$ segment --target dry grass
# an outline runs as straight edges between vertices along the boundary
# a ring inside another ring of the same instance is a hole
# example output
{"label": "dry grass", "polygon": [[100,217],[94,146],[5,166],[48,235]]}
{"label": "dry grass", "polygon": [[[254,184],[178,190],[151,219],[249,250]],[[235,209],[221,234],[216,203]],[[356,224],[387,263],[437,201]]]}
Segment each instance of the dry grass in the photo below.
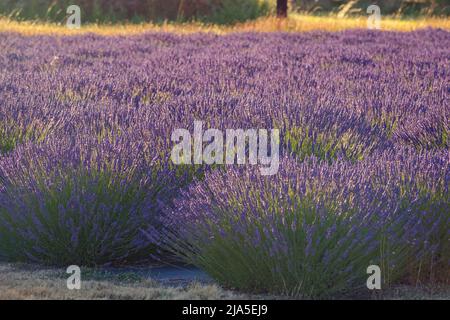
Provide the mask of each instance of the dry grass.
{"label": "dry grass", "polygon": [[[193,283],[186,286],[167,286],[155,281],[128,274],[116,275],[110,275],[92,270],[82,272],[82,285],[81,290],[68,290],[66,286],[66,280],[68,276],[63,270],[45,268],[27,265],[0,264],[0,300],[11,299],[74,299],[93,300],[105,299],[162,300],[204,300],[209,299],[213,300],[244,299],[282,299],[284,298],[265,295],[248,295],[225,290],[214,284]],[[392,289],[379,293],[350,296],[345,299],[450,299],[450,286],[423,287],[417,288],[409,286],[399,286]]]}
{"label": "dry grass", "polygon": [[10,264],[0,264],[0,300],[11,299],[86,299],[134,299],[139,300],[174,299],[178,300],[195,299],[243,299],[249,297],[221,289],[216,285],[194,283],[188,286],[175,286],[177,287],[164,286],[157,282],[147,279],[135,279],[127,280],[115,278],[107,279],[97,279],[91,276],[89,280],[82,281],[82,286],[80,290],[68,290],[66,284],[66,280],[69,275],[65,274],[63,270],[47,269],[43,269],[30,266],[14,266]]}
{"label": "dry grass", "polygon": [[[48,23],[34,22],[19,22],[3,18],[0,19],[0,32],[16,32],[27,35],[40,35],[44,34],[63,35],[72,35],[88,33],[94,33],[102,35],[126,35],[137,34],[145,32],[168,32],[186,34],[200,32],[210,32],[218,34],[223,34],[235,32],[273,32],[277,31],[298,32],[302,32],[315,30],[336,31],[359,28],[367,28],[367,17],[353,18],[324,17],[301,15],[291,15],[288,19],[280,20],[273,17],[267,17],[231,26],[208,25],[197,23],[187,23],[183,24],[167,23],[159,25],[149,23],[143,24],[109,25],[96,25],[92,24],[83,26],[78,30],[71,30],[62,25]],[[389,18],[384,18],[381,22],[381,30],[411,31],[422,28],[432,27],[450,30],[450,19],[438,18],[424,18],[412,20],[404,20]]]}

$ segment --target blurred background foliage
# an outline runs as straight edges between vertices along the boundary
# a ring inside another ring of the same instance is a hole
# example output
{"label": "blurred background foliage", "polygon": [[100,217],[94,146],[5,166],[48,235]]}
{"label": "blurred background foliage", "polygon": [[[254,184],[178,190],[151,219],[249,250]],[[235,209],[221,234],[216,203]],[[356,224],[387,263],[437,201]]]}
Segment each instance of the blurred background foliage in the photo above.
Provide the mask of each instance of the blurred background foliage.
{"label": "blurred background foliage", "polygon": [[79,5],[81,9],[82,21],[88,22],[113,23],[124,21],[137,23],[149,21],[157,22],[170,21],[177,21],[181,22],[193,20],[204,22],[212,22],[220,24],[227,24],[249,20],[268,14],[271,1],[259,0],[18,0],[0,0],[0,13],[19,20],[38,20],[64,22],[67,15],[66,8],[71,4]]}
{"label": "blurred background foliage", "polygon": [[292,0],[294,10],[304,12],[317,13],[334,13],[344,15],[366,14],[367,7],[374,4],[380,7],[382,15],[409,16],[420,16],[424,15],[429,16],[448,16],[450,13],[450,0]]}
{"label": "blurred background foliage", "polygon": [[[0,15],[19,20],[35,20],[57,22],[63,23],[67,17],[66,10],[69,5],[75,4],[80,6],[82,10],[82,22],[108,23],[129,22],[138,23],[150,21],[155,22],[173,21],[182,22],[194,20],[207,23],[228,24],[250,20],[263,16],[274,13],[277,0],[0,0]],[[288,0],[290,11],[320,15],[327,14],[336,14],[342,16],[346,16],[366,14],[366,8],[373,3],[380,6],[382,15],[407,16],[450,16],[450,0]]]}

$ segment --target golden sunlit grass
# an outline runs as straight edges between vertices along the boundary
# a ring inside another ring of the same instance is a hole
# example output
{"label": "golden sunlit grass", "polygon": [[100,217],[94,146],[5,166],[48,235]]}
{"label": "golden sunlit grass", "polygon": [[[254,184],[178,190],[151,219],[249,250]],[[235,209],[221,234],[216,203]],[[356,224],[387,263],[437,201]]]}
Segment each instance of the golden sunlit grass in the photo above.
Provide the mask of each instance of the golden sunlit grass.
{"label": "golden sunlit grass", "polygon": [[[351,18],[345,18],[312,16],[292,14],[288,19],[281,20],[274,17],[267,17],[231,26],[208,25],[197,23],[176,23],[154,24],[150,23],[140,24],[108,25],[102,25],[90,24],[83,26],[78,30],[72,30],[63,25],[59,24],[36,22],[19,22],[0,17],[0,32],[17,32],[26,35],[40,35],[44,34],[61,35],[72,35],[88,33],[94,33],[102,35],[124,35],[137,34],[145,32],[167,32],[183,34],[201,32],[210,32],[218,34],[223,34],[235,32],[273,32],[277,31],[298,32],[302,32],[315,30],[334,31],[339,31],[348,29],[367,28],[367,17]],[[405,20],[390,18],[382,18],[381,23],[382,30],[401,31],[411,31],[423,28],[439,28],[450,30],[450,19],[440,18],[421,18],[413,20]]]}

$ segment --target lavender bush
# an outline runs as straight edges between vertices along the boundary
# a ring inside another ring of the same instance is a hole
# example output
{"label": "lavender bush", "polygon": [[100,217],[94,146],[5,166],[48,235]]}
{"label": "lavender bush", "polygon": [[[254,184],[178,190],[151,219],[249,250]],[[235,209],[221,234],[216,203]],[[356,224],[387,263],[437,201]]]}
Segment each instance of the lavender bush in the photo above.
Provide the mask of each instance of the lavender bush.
{"label": "lavender bush", "polygon": [[142,235],[140,229],[155,225],[159,212],[159,202],[168,201],[171,175],[158,165],[148,166],[142,163],[142,146],[122,138],[113,142],[107,141],[98,142],[89,137],[73,139],[69,137],[39,145],[26,145],[20,147],[10,155],[0,160],[0,175],[2,183],[2,191],[0,195],[0,255],[9,260],[32,261],[46,264],[69,265],[74,263],[84,265],[100,265],[129,262],[138,259],[148,259],[150,254],[155,248]]}
{"label": "lavender bush", "polygon": [[450,226],[448,181],[450,176],[448,153],[432,155],[414,155],[405,150],[399,155],[383,154],[355,165],[339,161],[331,165],[309,158],[301,163],[286,157],[281,165],[282,171],[273,177],[263,177],[252,168],[213,172],[206,177],[205,181],[193,186],[177,202],[174,210],[168,212],[165,224],[171,230],[167,234],[171,249],[186,260],[204,269],[225,286],[251,291],[279,293],[314,298],[365,288],[366,270],[369,265],[379,265],[383,269],[383,285],[388,285],[409,271],[416,272],[414,267],[427,265],[445,272],[449,260],[448,231]]}

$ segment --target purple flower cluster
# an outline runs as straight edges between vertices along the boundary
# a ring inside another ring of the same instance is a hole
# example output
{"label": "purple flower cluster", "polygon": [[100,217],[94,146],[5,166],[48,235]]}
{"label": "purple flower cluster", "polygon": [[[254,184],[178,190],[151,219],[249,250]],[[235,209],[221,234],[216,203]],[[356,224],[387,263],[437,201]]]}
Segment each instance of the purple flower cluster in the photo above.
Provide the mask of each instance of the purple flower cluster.
{"label": "purple flower cluster", "polygon": [[[407,269],[421,263],[420,270],[437,270],[449,262],[449,118],[448,93],[450,37],[448,31],[431,29],[407,33],[362,31],[258,34],[248,33],[220,36],[211,34],[179,35],[157,33],[126,37],[103,37],[92,35],[65,37],[39,36],[30,37],[0,32],[0,257],[12,260],[28,260],[52,264],[95,264],[122,263],[153,256],[157,249],[169,249],[201,267],[222,282],[238,288],[281,291],[314,297],[364,285],[365,269],[372,262],[386,269],[386,281],[404,276]],[[282,161],[278,175],[262,177],[256,167],[226,165],[218,169],[206,166],[176,166],[170,161],[171,135],[176,128],[192,129],[195,120],[204,122],[206,129],[280,129]]]}

